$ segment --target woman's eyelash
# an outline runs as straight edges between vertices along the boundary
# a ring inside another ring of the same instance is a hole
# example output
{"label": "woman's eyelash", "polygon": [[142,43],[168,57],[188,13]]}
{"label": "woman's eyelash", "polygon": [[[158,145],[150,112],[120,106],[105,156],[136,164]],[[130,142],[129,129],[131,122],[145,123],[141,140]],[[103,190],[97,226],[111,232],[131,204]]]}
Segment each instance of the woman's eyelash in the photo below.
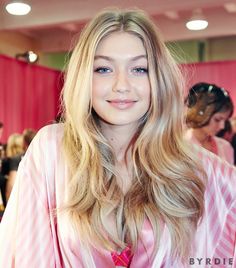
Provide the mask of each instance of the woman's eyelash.
{"label": "woman's eyelash", "polygon": [[140,67],[135,67],[137,68],[133,68],[133,71],[137,73],[148,73],[148,68]]}
{"label": "woman's eyelash", "polygon": [[95,68],[94,72],[100,73],[104,73],[111,72],[111,69],[107,67],[99,67]]}
{"label": "woman's eyelash", "polygon": [[[136,68],[132,68],[132,72],[139,74],[143,74],[148,73],[148,68],[142,67],[134,67]],[[94,72],[101,73],[108,73],[112,72],[111,68],[107,67],[98,67],[94,69]]]}

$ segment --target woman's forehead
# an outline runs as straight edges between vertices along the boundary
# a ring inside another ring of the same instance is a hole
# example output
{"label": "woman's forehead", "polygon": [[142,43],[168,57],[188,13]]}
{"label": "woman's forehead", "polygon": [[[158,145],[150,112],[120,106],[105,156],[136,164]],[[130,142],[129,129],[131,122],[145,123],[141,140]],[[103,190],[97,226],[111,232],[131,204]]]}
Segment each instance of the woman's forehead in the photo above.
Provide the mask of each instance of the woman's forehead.
{"label": "woman's forehead", "polygon": [[98,45],[96,50],[95,55],[101,55],[105,54],[106,56],[111,57],[116,54],[122,57],[123,54],[130,55],[130,57],[134,57],[138,55],[146,55],[146,51],[142,42],[141,39],[133,34],[125,32],[114,32],[103,38]]}
{"label": "woman's forehead", "polygon": [[226,111],[220,111],[214,114],[213,117],[218,117],[224,119],[229,117],[230,111],[228,110]]}

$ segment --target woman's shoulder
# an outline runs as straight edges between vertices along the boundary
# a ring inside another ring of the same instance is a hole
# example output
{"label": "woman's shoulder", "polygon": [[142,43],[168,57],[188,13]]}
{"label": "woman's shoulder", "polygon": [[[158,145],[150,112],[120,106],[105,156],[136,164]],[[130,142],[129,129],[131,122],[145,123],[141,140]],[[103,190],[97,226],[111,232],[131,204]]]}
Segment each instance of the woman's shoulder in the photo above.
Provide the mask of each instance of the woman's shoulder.
{"label": "woman's shoulder", "polygon": [[226,140],[222,138],[218,137],[215,136],[214,139],[217,147],[218,155],[222,158],[229,162],[230,164],[234,164],[234,150],[231,144]]}
{"label": "woman's shoulder", "polygon": [[206,191],[206,196],[205,194],[207,200],[217,200],[217,204],[222,202],[229,207],[233,202],[236,198],[236,168],[223,159],[211,152],[199,146],[192,145],[196,153],[200,163],[207,176]]}
{"label": "woman's shoulder", "polygon": [[47,125],[41,128],[37,133],[30,145],[30,147],[34,146],[45,147],[49,147],[54,145],[59,146],[60,142],[61,142],[64,130],[64,125],[61,123],[57,124],[55,124]]}
{"label": "woman's shoulder", "polygon": [[61,139],[63,135],[64,129],[64,124],[62,123],[56,123],[58,124],[53,124],[47,125],[41,128],[38,132],[36,136],[37,138],[37,136],[41,138],[47,138],[49,140],[54,140]]}
{"label": "woman's shoulder", "polygon": [[223,159],[221,158],[217,155],[202,147],[195,144],[192,144],[192,149],[197,156],[197,158],[202,166],[208,177],[212,178],[216,178],[215,177],[224,179],[226,177],[230,177],[235,180],[234,181],[235,185],[235,190],[236,188],[236,168]]}
{"label": "woman's shoulder", "polygon": [[[50,202],[54,204],[54,199],[55,183],[60,179],[56,175],[57,169],[61,171],[64,167],[60,160],[62,156],[62,149],[61,143],[64,129],[63,124],[51,124],[53,125],[48,125],[40,129],[32,141],[23,158],[20,164],[19,170],[22,177],[28,176],[30,178],[30,182],[33,186],[35,190],[40,197],[44,204],[50,195]],[[63,178],[63,174],[60,174]],[[39,189],[38,185],[40,185],[40,189]]]}
{"label": "woman's shoulder", "polygon": [[217,144],[218,145],[223,146],[221,147],[229,148],[233,149],[231,144],[226,140],[222,138],[215,136],[214,137],[215,141]]}
{"label": "woman's shoulder", "polygon": [[[195,248],[196,256],[207,254],[214,254],[219,252],[224,255],[219,255],[229,258],[230,254],[234,251],[235,244],[235,234],[236,230],[235,226],[236,214],[235,215],[236,207],[236,168],[216,155],[202,148],[198,147],[196,148],[199,158],[199,160],[207,176],[206,187],[204,197],[204,212],[202,220],[199,223],[196,238]],[[228,252],[225,251],[225,244],[226,242]],[[204,241],[209,241],[206,243],[202,242]]]}
{"label": "woman's shoulder", "polygon": [[59,150],[63,147],[61,145],[64,129],[64,125],[61,123],[57,124],[53,124],[42,127],[37,133],[33,140],[32,141],[25,155],[26,156],[34,157],[34,159],[39,159],[39,158],[43,161],[49,157],[53,160],[53,157],[57,155]]}

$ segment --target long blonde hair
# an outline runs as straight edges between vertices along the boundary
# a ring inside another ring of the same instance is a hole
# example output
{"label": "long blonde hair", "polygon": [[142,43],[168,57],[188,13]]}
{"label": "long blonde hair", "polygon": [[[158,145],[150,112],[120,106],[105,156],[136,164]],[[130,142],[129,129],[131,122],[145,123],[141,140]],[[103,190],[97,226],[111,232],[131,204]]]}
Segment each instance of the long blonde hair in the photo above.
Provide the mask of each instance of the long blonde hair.
{"label": "long blonde hair", "polygon": [[[165,223],[169,229],[172,243],[172,257],[184,258],[188,254],[191,239],[204,210],[204,182],[199,176],[203,174],[201,167],[197,165],[193,155],[183,141],[183,87],[181,74],[157,32],[156,28],[146,14],[137,10],[122,11],[116,10],[108,10],[97,15],[84,29],[71,57],[62,94],[65,120],[64,127],[63,146],[66,160],[69,166],[70,174],[66,191],[67,200],[65,205],[68,217],[81,238],[86,244],[113,250],[117,247],[124,248],[129,242],[135,250],[144,219],[148,219],[153,227],[156,245],[154,254],[157,251],[161,234],[161,222]],[[114,168],[114,155],[109,143],[101,133],[97,119],[92,111],[91,102],[91,97],[93,66],[95,51],[100,41],[106,36],[117,31],[133,34],[141,39],[147,52],[149,76],[151,88],[151,102],[149,110],[142,120],[132,145],[132,163],[134,171],[134,176],[130,190],[124,195],[117,183]],[[123,223],[125,236],[114,235],[106,224],[109,215],[113,215],[119,232]]]}

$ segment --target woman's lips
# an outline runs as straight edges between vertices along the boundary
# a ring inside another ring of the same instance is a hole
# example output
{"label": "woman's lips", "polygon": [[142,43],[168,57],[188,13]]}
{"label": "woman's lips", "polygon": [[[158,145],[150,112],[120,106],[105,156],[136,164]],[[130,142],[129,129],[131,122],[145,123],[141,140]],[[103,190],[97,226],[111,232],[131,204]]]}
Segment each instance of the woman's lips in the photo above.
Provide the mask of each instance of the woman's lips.
{"label": "woman's lips", "polygon": [[108,100],[107,102],[112,106],[118,109],[124,110],[125,109],[132,108],[130,107],[134,106],[137,101],[135,100],[125,99],[121,100],[119,99],[115,99],[113,100]]}

